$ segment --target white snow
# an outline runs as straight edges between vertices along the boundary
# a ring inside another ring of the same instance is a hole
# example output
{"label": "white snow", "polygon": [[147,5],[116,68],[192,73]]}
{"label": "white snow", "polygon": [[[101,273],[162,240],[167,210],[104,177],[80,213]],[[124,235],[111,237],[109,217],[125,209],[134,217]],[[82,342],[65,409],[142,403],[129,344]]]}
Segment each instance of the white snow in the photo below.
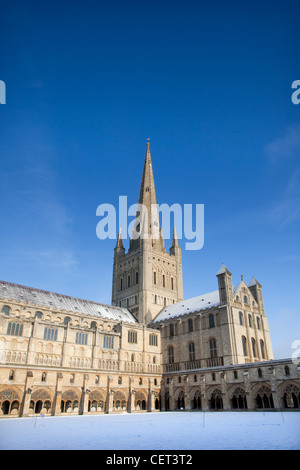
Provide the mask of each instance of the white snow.
{"label": "white snow", "polygon": [[233,450],[245,449],[249,450],[264,449],[271,450],[280,449],[285,450],[300,449],[300,412],[271,412],[173,412],[103,415],[65,416],[58,417],[0,418],[0,450],[24,449],[33,450],[41,449],[46,450],[99,450],[200,450],[204,449]]}

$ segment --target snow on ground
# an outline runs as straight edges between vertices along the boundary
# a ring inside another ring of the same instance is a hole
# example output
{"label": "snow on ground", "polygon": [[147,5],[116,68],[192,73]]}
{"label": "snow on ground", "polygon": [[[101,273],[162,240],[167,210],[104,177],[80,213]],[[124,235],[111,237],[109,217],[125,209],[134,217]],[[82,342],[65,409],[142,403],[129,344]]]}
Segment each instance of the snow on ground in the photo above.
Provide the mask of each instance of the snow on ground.
{"label": "snow on ground", "polygon": [[61,449],[70,450],[159,450],[230,449],[234,450],[243,449],[300,449],[300,412],[271,412],[173,412],[103,415],[65,416],[58,417],[4,418],[0,419],[0,450],[16,449],[21,450],[25,449],[32,450],[40,449],[47,450]]}

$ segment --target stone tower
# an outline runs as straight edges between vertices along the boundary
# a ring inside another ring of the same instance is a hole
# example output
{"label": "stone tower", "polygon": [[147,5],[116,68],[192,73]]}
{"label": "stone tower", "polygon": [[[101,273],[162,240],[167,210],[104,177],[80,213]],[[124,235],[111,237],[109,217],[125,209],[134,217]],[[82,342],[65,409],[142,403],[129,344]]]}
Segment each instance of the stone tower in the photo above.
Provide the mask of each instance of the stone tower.
{"label": "stone tower", "polygon": [[149,143],[148,141],[139,195],[138,204],[134,228],[127,254],[123,245],[122,234],[120,230],[114,254],[112,297],[112,304],[117,306],[126,307],[132,312],[141,323],[149,323],[160,311],[165,306],[183,300],[181,250],[179,246],[175,227],[173,234],[172,246],[167,254],[160,224]]}

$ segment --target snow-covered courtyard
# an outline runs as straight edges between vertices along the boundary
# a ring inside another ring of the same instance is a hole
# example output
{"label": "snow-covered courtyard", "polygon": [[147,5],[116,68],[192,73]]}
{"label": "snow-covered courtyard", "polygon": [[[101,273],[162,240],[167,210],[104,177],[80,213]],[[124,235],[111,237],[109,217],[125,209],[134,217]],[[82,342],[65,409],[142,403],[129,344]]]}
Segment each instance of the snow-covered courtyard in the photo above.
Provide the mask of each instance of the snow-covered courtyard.
{"label": "snow-covered courtyard", "polygon": [[0,449],[24,449],[33,450],[37,449],[96,450],[179,450],[212,449],[300,449],[300,412],[271,412],[172,412],[108,415],[63,416],[59,417],[4,418],[0,420]]}

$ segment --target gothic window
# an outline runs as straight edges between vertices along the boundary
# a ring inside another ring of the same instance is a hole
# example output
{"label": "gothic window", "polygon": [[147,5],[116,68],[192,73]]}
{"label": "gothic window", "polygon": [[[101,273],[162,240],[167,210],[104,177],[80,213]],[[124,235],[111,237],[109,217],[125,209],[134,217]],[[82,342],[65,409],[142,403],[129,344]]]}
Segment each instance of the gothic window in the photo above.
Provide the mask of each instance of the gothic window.
{"label": "gothic window", "polygon": [[242,336],[242,342],[243,352],[244,356],[248,356],[247,343],[246,337],[244,336]]}
{"label": "gothic window", "polygon": [[173,337],[174,335],[174,324],[170,324],[170,337]]}
{"label": "gothic window", "polygon": [[142,378],[139,378],[139,385],[142,385]]}
{"label": "gothic window", "polygon": [[77,332],[76,335],[75,343],[77,344],[86,345],[87,343],[87,333],[79,332]]}
{"label": "gothic window", "polygon": [[14,380],[14,372],[12,369],[9,374],[9,380]]}
{"label": "gothic window", "polygon": [[92,321],[94,322],[91,322],[91,329],[96,329],[97,327],[97,326],[96,322]]}
{"label": "gothic window", "polygon": [[128,283],[127,281],[127,287],[129,288],[131,283],[131,279],[129,274],[127,279]]}
{"label": "gothic window", "polygon": [[252,350],[254,358],[255,357],[257,357],[256,344],[256,342],[254,338],[252,338],[251,340],[252,346]]}
{"label": "gothic window", "polygon": [[164,305],[165,307],[167,302],[166,301],[166,297],[164,297]]}
{"label": "gothic window", "polygon": [[111,336],[105,335],[103,339],[103,348],[108,349],[113,349],[114,347],[114,340],[113,336]]}
{"label": "gothic window", "polygon": [[163,275],[163,287],[165,287],[165,275]]}
{"label": "gothic window", "polygon": [[41,381],[44,382],[46,381],[46,374],[47,373],[43,372],[41,377]]}
{"label": "gothic window", "polygon": [[44,336],[43,338],[44,340],[57,341],[57,335],[58,331],[57,328],[47,327],[45,327],[44,330]]}
{"label": "gothic window", "polygon": [[264,341],[262,340],[260,340],[260,344],[261,354],[262,359],[265,359],[265,352]]}
{"label": "gothic window", "polygon": [[99,384],[99,375],[96,375],[95,380],[95,384]]}
{"label": "gothic window", "polygon": [[153,364],[156,364],[156,356],[153,356]]}
{"label": "gothic window", "polygon": [[69,324],[71,320],[70,317],[65,317],[64,319],[64,323],[65,325]]}
{"label": "gothic window", "polygon": [[155,286],[156,284],[156,272],[153,273],[154,277],[154,278],[153,282]]}
{"label": "gothic window", "polygon": [[23,324],[22,324],[18,322],[9,322],[8,325],[7,331],[7,335],[16,336],[22,336],[23,330]]}
{"label": "gothic window", "polygon": [[194,320],[190,319],[188,321],[188,330],[189,332],[193,332],[193,321]]}
{"label": "gothic window", "polygon": [[35,314],[35,318],[38,319],[42,319],[42,313],[39,311],[38,310]]}
{"label": "gothic window", "polygon": [[285,368],[285,375],[288,376],[290,375],[289,367],[286,365]]}
{"label": "gothic window", "polygon": [[139,274],[140,273],[136,272],[136,279],[135,280],[137,285],[139,282]]}
{"label": "gothic window", "polygon": [[258,317],[256,318],[257,324],[257,328],[260,329],[260,318]]}
{"label": "gothic window", "polygon": [[1,312],[5,314],[5,315],[9,315],[11,310],[10,307],[6,306],[3,306]]}
{"label": "gothic window", "polygon": [[123,280],[121,277],[120,282],[120,290],[123,290]]}
{"label": "gothic window", "polygon": [[212,328],[215,326],[214,317],[213,313],[212,315],[211,313],[209,316],[209,327]]}
{"label": "gothic window", "polygon": [[70,383],[74,383],[75,378],[75,374],[70,374]]}
{"label": "gothic window", "polygon": [[157,335],[153,333],[154,334],[150,334],[149,337],[149,345],[156,346],[158,345],[157,336]]}
{"label": "gothic window", "polygon": [[171,279],[171,289],[174,290],[174,281],[172,276]]}
{"label": "gothic window", "polygon": [[209,342],[210,354],[210,358],[214,358],[217,357],[217,353],[216,340],[215,338],[210,338]]}
{"label": "gothic window", "polygon": [[131,355],[131,362],[134,362],[135,360],[135,356],[133,352]]}
{"label": "gothic window", "polygon": [[157,304],[157,295],[155,295],[154,298],[154,303]]}
{"label": "gothic window", "polygon": [[263,377],[262,370],[259,368],[257,372],[258,372],[258,377],[261,378]]}
{"label": "gothic window", "polygon": [[189,359],[190,361],[194,361],[195,359],[195,346],[193,342],[190,342],[189,345]]}
{"label": "gothic window", "polygon": [[213,371],[212,376],[212,381],[215,381],[216,379],[215,373]]}
{"label": "gothic window", "polygon": [[194,382],[197,382],[197,375],[194,375]]}
{"label": "gothic window", "polygon": [[243,325],[243,314],[240,310],[239,315],[239,321],[240,325]]}
{"label": "gothic window", "polygon": [[121,385],[122,383],[122,377],[118,377],[118,384]]}
{"label": "gothic window", "polygon": [[249,327],[252,327],[252,319],[250,313],[248,316]]}
{"label": "gothic window", "polygon": [[129,330],[128,333],[128,342],[131,343],[135,343],[136,345],[137,341],[137,332],[133,330]]}
{"label": "gothic window", "polygon": [[168,349],[168,360],[169,364],[173,364],[174,362],[174,350],[173,346],[169,346]]}
{"label": "gothic window", "polygon": [[238,374],[236,370],[234,370],[233,373],[234,379],[238,379]]}
{"label": "gothic window", "polygon": [[246,303],[247,305],[248,301],[247,296],[244,296],[244,303]]}

